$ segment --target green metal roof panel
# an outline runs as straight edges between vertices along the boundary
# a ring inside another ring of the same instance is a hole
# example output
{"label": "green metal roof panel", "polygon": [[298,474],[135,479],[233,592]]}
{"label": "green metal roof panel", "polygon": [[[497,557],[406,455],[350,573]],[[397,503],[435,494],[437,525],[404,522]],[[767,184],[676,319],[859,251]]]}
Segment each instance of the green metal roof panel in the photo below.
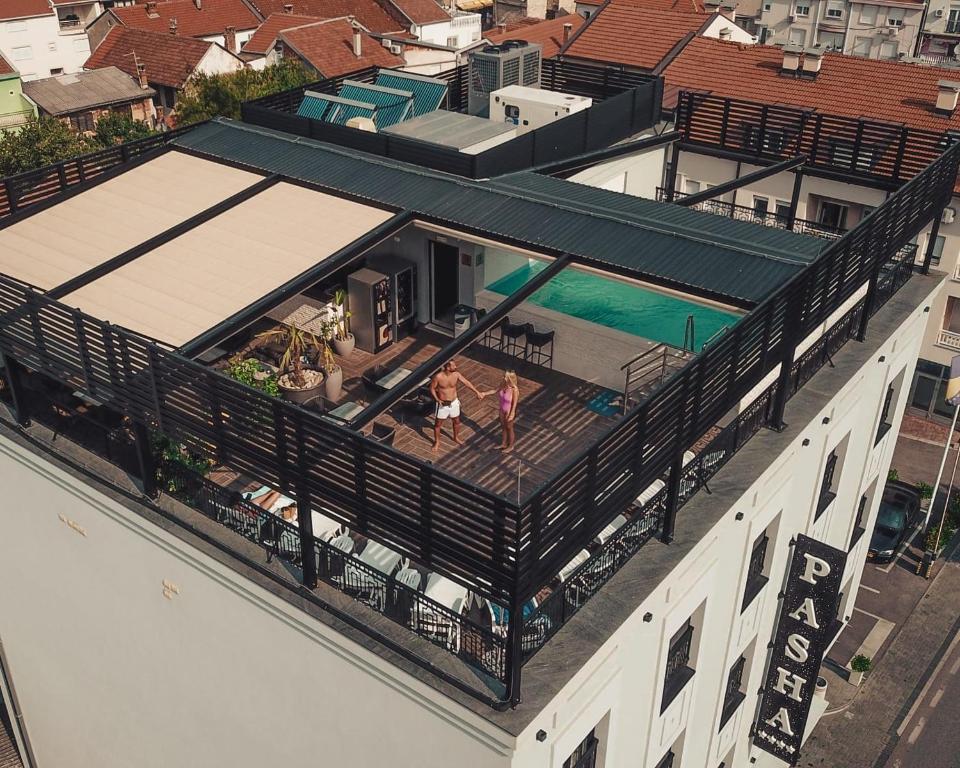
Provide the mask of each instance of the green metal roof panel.
{"label": "green metal roof panel", "polygon": [[817,238],[724,219],[716,216],[559,180],[520,174],[493,182],[473,181],[275,131],[219,118],[179,137],[171,143],[201,152],[208,156],[320,184],[361,198],[435,217],[453,227],[472,228],[525,246],[572,253],[580,262],[606,268],[743,305],[755,304],[798,272],[827,243]]}
{"label": "green metal roof panel", "polygon": [[378,85],[411,92],[413,96],[413,104],[410,117],[417,117],[438,110],[445,104],[447,96],[447,83],[441,80],[399,71],[379,70],[375,82]]}
{"label": "green metal roof panel", "polygon": [[413,96],[412,92],[351,81],[345,81],[339,91],[339,97],[374,105],[373,118],[379,129],[388,127],[407,119],[411,114]]}

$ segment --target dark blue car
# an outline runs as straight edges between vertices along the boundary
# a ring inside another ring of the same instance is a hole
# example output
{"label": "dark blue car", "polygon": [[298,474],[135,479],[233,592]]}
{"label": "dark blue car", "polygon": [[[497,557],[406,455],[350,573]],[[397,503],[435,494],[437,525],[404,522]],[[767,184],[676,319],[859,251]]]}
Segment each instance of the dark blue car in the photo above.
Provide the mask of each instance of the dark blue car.
{"label": "dark blue car", "polygon": [[868,559],[878,562],[888,562],[893,558],[903,542],[912,532],[920,514],[920,494],[915,486],[897,481],[888,481],[884,489],[868,551]]}

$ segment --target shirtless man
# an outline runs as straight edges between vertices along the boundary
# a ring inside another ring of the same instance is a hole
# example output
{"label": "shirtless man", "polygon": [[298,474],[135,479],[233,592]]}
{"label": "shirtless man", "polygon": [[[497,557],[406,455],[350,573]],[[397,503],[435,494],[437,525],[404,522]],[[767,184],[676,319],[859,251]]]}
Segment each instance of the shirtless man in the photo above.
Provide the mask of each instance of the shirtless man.
{"label": "shirtless man", "polygon": [[460,418],[460,402],[458,394],[458,386],[461,382],[482,400],[484,396],[477,388],[458,371],[455,362],[451,360],[444,364],[441,370],[431,379],[430,392],[437,404],[435,416],[433,453],[439,451],[442,423],[448,418],[452,420],[454,441],[460,445],[464,444],[459,435]]}

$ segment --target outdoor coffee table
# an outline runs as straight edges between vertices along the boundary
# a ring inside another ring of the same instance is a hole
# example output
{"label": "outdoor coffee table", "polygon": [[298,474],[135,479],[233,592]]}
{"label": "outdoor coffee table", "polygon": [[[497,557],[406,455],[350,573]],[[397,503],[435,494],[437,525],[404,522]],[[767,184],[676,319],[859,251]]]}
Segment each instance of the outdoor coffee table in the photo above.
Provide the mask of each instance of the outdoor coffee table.
{"label": "outdoor coffee table", "polygon": [[331,410],[322,417],[328,420],[343,423],[347,423],[364,410],[364,407],[355,401],[348,401]]}

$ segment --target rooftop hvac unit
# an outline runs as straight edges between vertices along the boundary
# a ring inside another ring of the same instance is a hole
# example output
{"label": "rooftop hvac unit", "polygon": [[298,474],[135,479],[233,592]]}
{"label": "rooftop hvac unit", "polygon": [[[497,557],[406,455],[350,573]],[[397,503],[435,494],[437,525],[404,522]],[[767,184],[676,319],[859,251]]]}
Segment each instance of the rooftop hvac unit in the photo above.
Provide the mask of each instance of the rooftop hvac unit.
{"label": "rooftop hvac unit", "polygon": [[468,114],[485,117],[489,115],[489,100],[491,92],[513,85],[539,88],[541,73],[541,49],[539,45],[515,40],[509,40],[495,46],[488,46],[470,54],[468,69]]}

